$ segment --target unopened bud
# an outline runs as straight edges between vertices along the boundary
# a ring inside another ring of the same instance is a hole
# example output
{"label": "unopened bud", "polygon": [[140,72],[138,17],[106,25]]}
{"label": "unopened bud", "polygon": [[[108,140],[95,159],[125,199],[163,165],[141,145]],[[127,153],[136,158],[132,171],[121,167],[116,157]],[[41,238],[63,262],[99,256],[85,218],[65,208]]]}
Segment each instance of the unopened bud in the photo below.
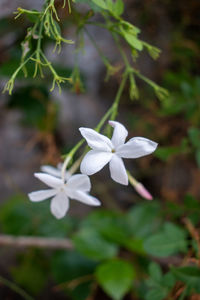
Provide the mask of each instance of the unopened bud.
{"label": "unopened bud", "polygon": [[134,187],[135,187],[135,189],[138,193],[139,194],[144,198],[148,200],[152,200],[153,198],[151,194],[150,195],[149,191],[143,186],[144,185],[138,182]]}

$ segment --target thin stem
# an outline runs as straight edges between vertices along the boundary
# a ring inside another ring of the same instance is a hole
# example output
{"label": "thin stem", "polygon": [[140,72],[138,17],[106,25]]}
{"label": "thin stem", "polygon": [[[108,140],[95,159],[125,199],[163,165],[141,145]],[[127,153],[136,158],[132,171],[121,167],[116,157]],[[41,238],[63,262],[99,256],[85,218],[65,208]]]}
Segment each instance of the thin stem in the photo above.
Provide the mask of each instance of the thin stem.
{"label": "thin stem", "polygon": [[[95,129],[98,133],[99,132],[106,121],[110,116],[111,114],[111,119],[114,120],[116,116],[119,103],[122,93],[123,92],[127,77],[128,74],[124,72],[122,80],[119,87],[117,94],[113,103],[109,110],[107,111],[98,124]],[[66,168],[68,164],[73,157],[74,155],[80,147],[81,147],[85,140],[83,139],[81,139],[67,155],[62,168],[62,173],[61,171],[63,182],[64,180]]]}
{"label": "thin stem", "polygon": [[73,249],[73,246],[72,241],[66,238],[51,238],[32,236],[18,236],[18,237],[11,235],[0,235],[0,246],[3,247],[14,247],[18,248],[35,247],[43,249]]}
{"label": "thin stem", "polygon": [[123,77],[118,90],[115,100],[113,104],[113,108],[111,116],[111,120],[115,120],[117,113],[119,103],[122,93],[124,89],[128,74],[125,70],[125,74],[124,72]]}
{"label": "thin stem", "polygon": [[16,77],[21,69],[23,69],[23,68],[27,63],[35,54],[35,50],[27,59],[23,61],[20,65],[15,71],[12,75],[8,82],[6,84],[3,90],[3,93],[7,91],[8,91],[10,96],[12,93],[13,88],[14,86],[14,82]]}
{"label": "thin stem", "polygon": [[132,185],[135,187],[139,182],[131,175],[129,171],[127,171],[127,173],[129,181],[131,184]]}
{"label": "thin stem", "polygon": [[35,300],[30,296],[22,289],[14,283],[6,279],[1,276],[0,277],[0,282],[11,289],[12,290],[16,292],[18,294],[23,298],[26,300]]}

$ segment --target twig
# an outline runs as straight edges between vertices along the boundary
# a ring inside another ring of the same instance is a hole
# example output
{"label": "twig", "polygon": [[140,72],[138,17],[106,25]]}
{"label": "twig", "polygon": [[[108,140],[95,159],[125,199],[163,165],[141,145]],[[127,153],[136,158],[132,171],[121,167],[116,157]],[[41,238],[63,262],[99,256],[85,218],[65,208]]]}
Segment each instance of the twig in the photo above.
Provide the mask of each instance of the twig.
{"label": "twig", "polygon": [[10,235],[0,235],[0,246],[6,246],[19,248],[28,247],[46,248],[51,249],[69,249],[69,250],[73,249],[73,245],[72,242],[68,239],[49,238],[21,236],[17,237]]}
{"label": "twig", "polygon": [[197,245],[198,252],[197,257],[198,255],[198,264],[200,268],[200,235],[198,231],[193,225],[191,221],[187,218],[184,218],[183,222],[185,223],[186,227],[188,230],[192,238],[196,241]]}
{"label": "twig", "polygon": [[21,296],[23,299],[28,300],[35,300],[29,295],[22,289],[14,283],[6,279],[1,276],[0,277],[0,283],[6,286]]}

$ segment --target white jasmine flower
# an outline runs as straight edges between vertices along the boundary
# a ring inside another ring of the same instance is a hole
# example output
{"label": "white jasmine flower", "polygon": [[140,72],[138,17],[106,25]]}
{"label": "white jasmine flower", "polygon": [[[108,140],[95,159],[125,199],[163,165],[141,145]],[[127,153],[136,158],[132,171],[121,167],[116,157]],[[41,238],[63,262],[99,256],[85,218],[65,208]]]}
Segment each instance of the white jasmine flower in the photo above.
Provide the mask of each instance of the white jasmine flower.
{"label": "white jasmine flower", "polygon": [[89,128],[79,128],[82,135],[86,140],[88,144],[92,149],[85,156],[82,161],[80,168],[83,174],[91,175],[99,171],[108,163],[110,168],[111,178],[117,182],[126,185],[128,184],[128,176],[122,158],[138,158],[149,154],[155,151],[158,144],[148,139],[141,137],[136,137],[132,138],[127,142],[125,142],[128,132],[124,126],[120,123],[115,121],[109,121],[109,123],[114,129],[113,134],[111,139],[103,135],[98,133],[94,130]]}
{"label": "white jasmine flower", "polygon": [[42,190],[37,191],[29,193],[28,195],[31,201],[36,202],[42,201],[49,198],[52,198],[50,206],[51,211],[54,216],[59,219],[64,217],[69,208],[69,198],[77,200],[85,204],[89,205],[96,206],[100,205],[100,201],[96,198],[88,194],[91,189],[91,185],[89,177],[86,175],[81,174],[77,174],[72,176],[65,182],[61,179],[57,177],[44,173],[35,173],[34,176],[43,182],[50,187],[50,189]]}
{"label": "white jasmine flower", "polygon": [[[49,165],[44,165],[40,167],[42,168],[40,168],[42,172],[49,174],[56,177],[61,178],[62,176],[62,171],[63,163],[59,163],[57,164],[57,168],[55,167],[53,167]],[[66,171],[65,172],[65,180],[69,179],[70,175],[71,176],[70,172]]]}

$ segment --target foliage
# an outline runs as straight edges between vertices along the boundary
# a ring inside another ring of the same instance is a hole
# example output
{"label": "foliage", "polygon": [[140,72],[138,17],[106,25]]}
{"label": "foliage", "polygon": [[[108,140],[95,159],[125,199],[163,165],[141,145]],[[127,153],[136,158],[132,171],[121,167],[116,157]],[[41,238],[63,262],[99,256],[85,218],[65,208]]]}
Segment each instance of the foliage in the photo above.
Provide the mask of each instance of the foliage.
{"label": "foliage", "polygon": [[[165,221],[162,207],[156,203],[146,203],[135,205],[128,213],[117,213],[107,210],[100,210],[90,213],[88,217],[82,221],[72,222],[69,217],[63,221],[55,221],[48,212],[45,203],[41,203],[40,207],[33,205],[31,206],[23,196],[18,195],[5,203],[1,210],[0,223],[5,233],[46,236],[71,236],[74,242],[75,251],[58,251],[49,255],[45,252],[33,250],[27,251],[25,255],[19,257],[17,266],[12,269],[12,276],[20,285],[33,294],[37,294],[47,283],[49,272],[57,284],[57,289],[65,291],[73,299],[86,299],[92,291],[93,284],[99,284],[106,293],[113,299],[123,299],[124,295],[131,290],[140,294],[137,283],[138,277],[143,279],[146,291],[140,299],[163,299],[172,292],[177,281],[181,281],[188,289],[188,293],[192,291],[198,292],[199,288],[198,284],[200,277],[198,267],[187,266],[183,267],[168,267],[168,272],[163,272],[160,265],[152,261],[152,257],[167,257],[187,252],[190,247],[196,247],[194,243],[189,243],[186,232],[174,223]],[[198,206],[195,211],[200,211]],[[185,203],[184,209],[188,209]],[[123,252],[118,251],[123,248]],[[37,277],[37,281],[32,279]]]}
{"label": "foliage", "polygon": [[[111,132],[105,124],[107,120],[116,118],[122,93],[126,92],[131,100],[142,97],[143,101],[132,103],[123,101],[130,115],[130,124],[133,130],[150,133],[160,140],[160,146],[151,162],[143,163],[144,170],[138,175],[149,181],[152,174],[150,170],[176,161],[179,157],[193,164],[193,168],[200,167],[200,150],[199,107],[200,79],[191,61],[196,60],[194,45],[186,49],[181,44],[190,45],[183,37],[178,48],[173,49],[175,71],[166,72],[163,76],[163,84],[171,93],[139,72],[137,61],[146,52],[155,60],[160,54],[160,50],[140,38],[141,30],[125,19],[125,0],[80,0],[63,2],[63,8],[69,6],[64,11],[67,16],[67,22],[62,22],[62,8],[53,0],[46,0],[41,11],[29,10],[18,8],[16,18],[25,24],[20,30],[26,30],[25,37],[21,44],[21,55],[17,44],[9,51],[10,59],[2,64],[0,74],[2,78],[11,77],[3,89],[11,94],[7,103],[8,109],[18,109],[22,114],[22,123],[41,132],[55,134],[57,126],[58,104],[51,99],[52,95],[48,92],[49,74],[52,79],[51,92],[57,84],[59,90],[66,87],[76,93],[86,92],[87,87],[84,81],[84,74],[80,71],[78,55],[84,48],[84,40],[87,35],[99,54],[107,70],[106,81],[112,76],[117,77],[119,87],[112,105],[105,114],[95,128],[98,133],[103,127],[109,137]],[[83,220],[68,216],[62,220],[55,220],[50,214],[48,201],[36,204],[30,203],[24,194],[16,194],[0,206],[0,226],[4,234],[32,236],[70,238],[73,242],[74,250],[53,251],[29,249],[17,255],[15,266],[10,267],[10,274],[15,283],[38,299],[46,287],[50,286],[54,299],[60,291],[65,293],[68,298],[74,300],[82,300],[93,299],[104,291],[111,299],[118,300],[130,297],[147,300],[176,299],[178,294],[180,300],[199,293],[200,271],[199,217],[200,205],[198,197],[183,192],[178,195],[178,200],[170,199],[170,192],[164,198],[162,191],[156,191],[158,199],[151,202],[137,202],[137,198],[131,194],[130,202],[121,205],[117,210],[105,208],[92,211]],[[119,51],[121,61],[118,66],[105,56],[99,45],[98,38],[91,36],[89,26],[96,26],[109,33]],[[75,62],[72,69],[57,65],[48,58],[48,47],[53,44],[59,55],[63,43],[75,45]],[[82,139],[63,157],[73,159],[83,143]],[[63,37],[63,32],[70,32],[71,27],[75,28],[75,40]],[[151,97],[155,100],[147,87],[152,87],[159,99],[164,101],[151,101]],[[4,20],[4,25],[0,25],[8,31],[14,30],[9,21]],[[148,84],[139,90],[138,78]],[[174,123],[180,125],[174,137],[172,132]],[[83,13],[79,7],[80,3],[86,5],[87,9]],[[15,82],[20,84],[13,92]],[[165,188],[165,177],[161,189]],[[162,121],[154,124],[155,119]],[[134,117],[130,107],[134,109]],[[105,191],[101,193],[103,200]],[[72,166],[76,165],[78,158]]]}

